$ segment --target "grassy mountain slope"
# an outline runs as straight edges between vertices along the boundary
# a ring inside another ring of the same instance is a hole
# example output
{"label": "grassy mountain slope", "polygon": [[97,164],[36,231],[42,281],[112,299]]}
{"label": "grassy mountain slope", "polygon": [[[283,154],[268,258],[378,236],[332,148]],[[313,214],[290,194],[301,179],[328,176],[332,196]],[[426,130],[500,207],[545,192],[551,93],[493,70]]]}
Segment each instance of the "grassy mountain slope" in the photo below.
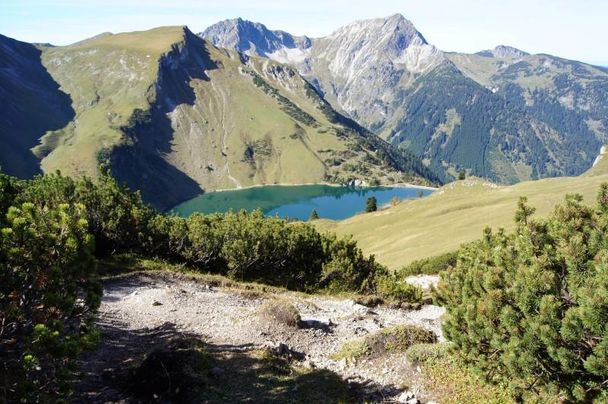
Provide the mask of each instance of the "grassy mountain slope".
{"label": "grassy mountain slope", "polygon": [[[142,191],[147,199],[174,197],[174,195],[158,195],[158,181],[164,177],[163,167],[150,167],[150,162],[162,156],[162,162],[182,173],[205,190],[235,188],[257,184],[329,182],[343,182],[350,179],[375,180],[381,182],[420,181],[420,175],[434,180],[432,174],[414,157],[396,149],[350,121],[341,118],[293,69],[264,59],[252,58],[215,48],[186,30],[182,41],[161,60],[155,99],[148,111],[143,111],[124,128],[128,141],[111,151],[110,158],[117,176]],[[189,197],[192,193],[187,189],[177,197]],[[175,199],[162,202],[163,207],[173,205]],[[142,172],[159,174],[140,178]]]}
{"label": "grassy mountain slope", "polygon": [[485,227],[490,226],[494,228],[502,227],[509,229],[514,226],[513,220],[519,196],[527,196],[531,205],[537,208],[536,215],[544,216],[568,193],[581,193],[587,201],[593,203],[600,184],[608,181],[608,166],[599,162],[593,170],[580,177],[564,177],[522,182],[511,186],[500,186],[478,179],[469,179],[452,183],[443,187],[427,198],[402,202],[398,205],[375,213],[362,214],[340,222],[326,220],[314,221],[321,230],[329,230],[342,235],[352,234],[366,253],[376,254],[378,260],[392,269],[397,269],[414,260],[434,256],[457,249],[461,244],[480,238]]}
{"label": "grassy mountain slope", "polygon": [[183,28],[175,27],[134,33],[98,36],[70,46],[47,49],[43,55],[43,62],[50,73],[61,85],[62,89],[70,95],[76,115],[72,122],[59,130],[47,133],[34,151],[42,160],[41,166],[46,173],[59,169],[66,174],[96,176],[99,163],[99,152],[124,141],[123,127],[129,124],[131,118],[137,109],[148,109],[150,102],[155,97],[154,90],[159,61],[164,53],[182,38]]}
{"label": "grassy mountain slope", "polygon": [[[97,176],[99,163],[109,163],[114,175],[142,193],[146,200],[163,210],[200,192],[258,184],[332,182],[340,183],[355,179],[371,182],[436,182],[437,178],[415,156],[399,150],[334,111],[324,99],[294,70],[284,65],[215,48],[183,27],[165,27],[142,32],[101,35],[70,46],[44,48],[39,67],[44,73],[44,68],[70,97],[75,116],[61,125],[43,126],[23,149],[28,151],[42,138],[33,150],[44,172],[60,171],[72,176]],[[18,133],[7,130],[2,139],[16,138]],[[17,100],[18,107],[27,111],[27,104]]]}
{"label": "grassy mountain slope", "polygon": [[30,149],[36,145],[43,134],[48,130],[58,129],[66,125],[74,116],[69,97],[59,89],[59,86],[42,65],[41,51],[33,45],[19,41],[0,35],[0,98],[2,106],[0,110],[0,167],[9,174],[24,177],[29,177],[40,172],[39,161]]}

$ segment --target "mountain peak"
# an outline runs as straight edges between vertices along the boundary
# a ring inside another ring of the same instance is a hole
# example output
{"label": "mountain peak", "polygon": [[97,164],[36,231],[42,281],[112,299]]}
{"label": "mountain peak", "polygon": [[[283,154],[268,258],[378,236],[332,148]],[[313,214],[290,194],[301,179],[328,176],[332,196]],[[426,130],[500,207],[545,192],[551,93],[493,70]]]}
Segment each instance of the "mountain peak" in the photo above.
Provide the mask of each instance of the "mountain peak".
{"label": "mountain peak", "polygon": [[397,13],[387,17],[359,20],[355,21],[340,28],[333,32],[330,36],[331,37],[347,34],[352,35],[362,31],[375,34],[381,33],[383,38],[388,34],[399,34],[407,36],[410,41],[416,37],[423,44],[427,44],[427,43],[423,36],[417,30],[412,22],[404,17],[402,14]]}
{"label": "mountain peak", "polygon": [[488,57],[505,58],[521,58],[530,54],[514,47],[503,45],[498,45],[493,49],[489,50],[485,50],[477,53],[479,55]]}
{"label": "mountain peak", "polygon": [[245,20],[240,18],[224,20],[209,27],[198,35],[217,46],[236,50],[251,55],[256,55],[267,57],[274,53],[285,49],[299,51],[303,51],[311,46],[311,41],[308,37],[302,36],[303,37],[294,36],[286,32],[277,30],[269,30],[264,24]]}
{"label": "mountain peak", "polygon": [[377,66],[386,66],[390,65],[401,66],[407,71],[413,73],[419,73],[437,64],[443,57],[440,51],[428,43],[421,33],[417,31],[414,25],[401,14],[395,14],[387,17],[364,20],[360,20],[344,26],[335,31],[328,37],[319,39],[320,46],[325,48],[322,54],[331,59],[330,68],[335,72],[348,69],[348,77],[354,77],[367,68],[373,69]]}

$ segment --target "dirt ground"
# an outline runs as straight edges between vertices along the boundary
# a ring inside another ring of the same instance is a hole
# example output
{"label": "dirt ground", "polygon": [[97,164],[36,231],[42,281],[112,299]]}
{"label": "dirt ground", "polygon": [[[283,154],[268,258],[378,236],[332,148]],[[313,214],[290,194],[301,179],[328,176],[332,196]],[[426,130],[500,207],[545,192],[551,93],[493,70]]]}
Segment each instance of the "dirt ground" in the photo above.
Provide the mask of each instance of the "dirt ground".
{"label": "dirt ground", "polygon": [[[131,402],[121,383],[125,370],[132,366],[151,348],[177,335],[198,336],[218,355],[226,359],[233,358],[264,346],[271,346],[283,343],[299,355],[299,365],[307,368],[332,372],[353,385],[366,386],[365,393],[374,397],[379,401],[393,401],[405,389],[415,392],[424,401],[424,391],[420,391],[419,371],[411,366],[402,354],[393,354],[370,360],[363,359],[354,363],[330,359],[344,344],[385,327],[402,324],[418,325],[434,332],[442,340],[440,321],[445,309],[427,304],[416,310],[382,307],[369,308],[356,303],[352,300],[321,296],[311,296],[295,293],[280,293],[278,297],[290,302],[298,311],[302,319],[301,327],[290,327],[274,323],[258,315],[259,309],[267,301],[278,296],[271,294],[246,293],[230,289],[217,289],[192,277],[165,272],[134,274],[106,281],[102,303],[99,311],[98,326],[102,333],[102,343],[96,351],[88,353],[83,359],[84,375],[77,389],[76,402]],[[263,401],[274,401],[269,397]]]}

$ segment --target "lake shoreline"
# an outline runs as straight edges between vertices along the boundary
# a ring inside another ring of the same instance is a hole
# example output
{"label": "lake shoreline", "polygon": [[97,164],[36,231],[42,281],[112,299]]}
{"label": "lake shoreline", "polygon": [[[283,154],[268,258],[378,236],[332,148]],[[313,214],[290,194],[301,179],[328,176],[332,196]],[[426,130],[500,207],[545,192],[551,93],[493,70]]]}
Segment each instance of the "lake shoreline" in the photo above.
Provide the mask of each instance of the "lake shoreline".
{"label": "lake shoreline", "polygon": [[439,189],[438,187],[434,187],[407,183],[385,184],[374,186],[369,185],[352,187],[345,185],[333,183],[319,182],[313,182],[309,183],[286,183],[264,184],[258,184],[245,186],[237,188],[227,188],[210,191],[206,191],[199,195],[206,194],[244,190],[263,187],[270,187],[275,186],[279,187],[300,186],[321,185],[334,187],[355,188],[353,189],[362,188],[417,188],[427,190],[435,191]]}
{"label": "lake shoreline", "polygon": [[385,186],[364,186],[356,187],[333,184],[288,184],[258,185],[228,190],[204,193],[192,199],[174,207],[170,212],[186,218],[194,213],[208,214],[242,210],[251,211],[259,208],[266,216],[276,216],[307,220],[314,209],[320,217],[331,219],[346,219],[364,209],[369,198],[376,197],[377,205],[381,208],[394,202],[395,199],[404,200],[417,198],[434,193],[436,188],[402,183]]}
{"label": "lake shoreline", "polygon": [[[202,195],[209,194],[245,190],[257,188],[275,186],[279,187],[300,186],[322,185],[324,186],[350,188],[349,186],[341,184],[321,182],[312,182],[310,183],[288,183],[266,184],[258,184],[245,186],[237,188],[226,188],[209,191],[202,190],[204,191],[197,195],[185,199],[167,209],[163,210],[163,213],[171,214],[174,209],[182,204]],[[354,189],[373,188],[415,188],[424,190],[435,191],[439,189],[439,187],[435,187],[406,183],[394,183],[396,184],[372,186],[368,185],[354,187]]]}

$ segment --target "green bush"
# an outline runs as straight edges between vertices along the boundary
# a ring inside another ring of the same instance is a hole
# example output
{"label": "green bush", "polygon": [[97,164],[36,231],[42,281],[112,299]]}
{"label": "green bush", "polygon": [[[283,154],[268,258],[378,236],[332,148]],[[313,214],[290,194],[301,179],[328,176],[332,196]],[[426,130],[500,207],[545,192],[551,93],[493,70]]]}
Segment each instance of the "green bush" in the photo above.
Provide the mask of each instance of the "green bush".
{"label": "green bush", "polygon": [[518,396],[525,391],[556,388],[572,400],[606,402],[608,396],[608,184],[601,187],[596,208],[584,206],[581,195],[570,195],[544,220],[530,218],[535,209],[528,207],[524,198],[520,201],[516,216],[517,230],[509,235],[502,230],[495,233],[487,228],[482,239],[460,250],[457,267],[443,273],[436,297],[439,303],[447,306],[447,318],[444,325],[445,336],[453,342],[465,361],[484,372],[491,380],[507,382]]}
{"label": "green bush", "polygon": [[38,176],[29,181],[24,181],[20,191],[13,200],[16,204],[30,202],[37,206],[55,208],[61,204],[66,203],[73,204],[78,203],[84,205],[88,224],[88,231],[95,237],[96,256],[101,256],[119,252],[124,252],[139,248],[142,243],[147,223],[153,214],[153,210],[144,204],[139,194],[130,192],[127,188],[119,185],[109,172],[101,171],[98,180],[94,182],[86,178],[78,180],[63,176],[59,172],[50,175]]}
{"label": "green bush", "polygon": [[456,265],[458,253],[456,252],[450,252],[444,254],[415,261],[405,266],[398,271],[398,277],[403,278],[413,275],[418,275],[422,274],[431,275],[438,274]]}
{"label": "green bush", "polygon": [[2,363],[0,374],[0,396],[8,402],[29,401],[50,401],[68,394],[74,368],[74,360],[82,350],[90,347],[95,340],[95,334],[90,327],[92,317],[100,301],[101,290],[96,274],[96,266],[93,255],[93,238],[88,234],[84,206],[61,204],[54,208],[43,207],[27,202],[18,207],[10,207],[6,213],[6,225],[0,231],[0,340]]}
{"label": "green bush", "polygon": [[373,196],[371,197],[369,197],[366,202],[365,212],[368,213],[377,211],[377,199]]}
{"label": "green bush", "polygon": [[354,241],[321,234],[311,225],[304,223],[290,223],[282,219],[264,217],[261,211],[248,212],[242,211],[210,215],[195,214],[186,219],[169,216],[159,215],[150,219],[146,250],[162,257],[189,264],[200,269],[224,274],[233,279],[244,281],[259,282],[290,289],[313,291],[325,288],[334,292],[351,291],[365,293],[374,293],[377,286],[377,278],[386,272],[386,268],[375,262],[374,257],[365,257]]}
{"label": "green bush", "polygon": [[20,193],[23,182],[15,178],[0,172],[0,227],[5,221],[5,214],[10,206],[12,206],[16,197]]}
{"label": "green bush", "polygon": [[378,279],[377,292],[381,297],[395,301],[410,303],[417,303],[422,300],[423,294],[421,288],[410,284],[404,281],[400,281],[397,276],[392,275],[388,276],[384,276]]}
{"label": "green bush", "polygon": [[378,280],[389,272],[387,268],[376,262],[374,256],[365,257],[363,253],[354,240],[347,238],[339,239],[334,235],[324,235],[323,237],[325,262],[323,264],[321,278],[318,283],[319,287],[332,292],[342,292],[347,291],[368,294],[376,293]]}
{"label": "green bush", "polygon": [[86,178],[77,182],[75,193],[75,201],[85,205],[87,212],[87,219],[89,223],[89,231],[96,239],[96,255],[106,255],[121,252],[142,249],[142,243],[147,233],[147,224],[155,212],[142,201],[140,194],[131,192],[124,186],[119,185],[109,172],[102,171],[100,177],[94,182]]}

